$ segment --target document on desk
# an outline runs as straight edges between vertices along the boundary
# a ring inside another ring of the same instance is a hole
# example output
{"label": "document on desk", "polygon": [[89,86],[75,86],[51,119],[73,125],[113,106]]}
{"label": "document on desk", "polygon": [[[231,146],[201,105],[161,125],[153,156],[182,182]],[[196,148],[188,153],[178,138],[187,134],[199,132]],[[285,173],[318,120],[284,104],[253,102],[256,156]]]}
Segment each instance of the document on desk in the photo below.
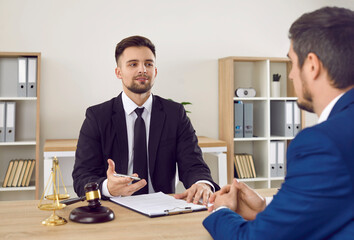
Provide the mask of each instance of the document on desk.
{"label": "document on desk", "polygon": [[110,198],[111,201],[125,207],[150,217],[156,217],[161,216],[172,215],[182,213],[189,213],[189,212],[206,210],[207,208],[203,205],[188,203],[184,200],[176,199],[172,196],[159,192],[157,193],[146,194],[123,197],[114,197]]}

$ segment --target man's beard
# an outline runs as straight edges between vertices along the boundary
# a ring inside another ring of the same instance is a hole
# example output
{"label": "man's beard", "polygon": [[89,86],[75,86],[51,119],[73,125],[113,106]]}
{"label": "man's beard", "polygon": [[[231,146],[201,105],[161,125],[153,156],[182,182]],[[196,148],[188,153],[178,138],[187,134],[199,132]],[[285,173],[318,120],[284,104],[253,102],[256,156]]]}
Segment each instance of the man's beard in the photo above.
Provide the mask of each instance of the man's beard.
{"label": "man's beard", "polygon": [[151,77],[145,76],[148,80],[147,81],[143,83],[137,82],[134,80],[130,86],[126,86],[127,89],[132,92],[138,94],[142,94],[147,92],[150,91],[153,85],[152,83],[151,85]]}
{"label": "man's beard", "polygon": [[308,89],[307,83],[303,80],[302,81],[303,93],[302,91],[303,99],[304,99],[303,102],[299,102],[299,99],[297,100],[297,104],[300,109],[313,113],[314,113],[313,104],[312,95]]}

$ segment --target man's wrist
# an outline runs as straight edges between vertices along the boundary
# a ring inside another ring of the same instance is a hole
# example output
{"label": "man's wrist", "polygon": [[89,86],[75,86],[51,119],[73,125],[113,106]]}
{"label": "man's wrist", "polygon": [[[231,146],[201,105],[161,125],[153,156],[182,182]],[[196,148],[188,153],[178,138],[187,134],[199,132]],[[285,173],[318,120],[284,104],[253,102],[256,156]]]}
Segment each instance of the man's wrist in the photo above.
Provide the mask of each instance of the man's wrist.
{"label": "man's wrist", "polygon": [[196,184],[200,183],[204,183],[210,186],[212,192],[214,193],[215,192],[215,188],[212,183],[206,180],[200,180],[196,182]]}
{"label": "man's wrist", "polygon": [[102,184],[102,195],[104,195],[104,196],[109,198],[111,197],[115,197],[113,196],[109,193],[108,186],[108,179],[105,179]]}
{"label": "man's wrist", "polygon": [[227,208],[225,209],[230,209],[226,206],[220,206],[218,207],[211,212],[214,212],[219,211],[219,210]]}

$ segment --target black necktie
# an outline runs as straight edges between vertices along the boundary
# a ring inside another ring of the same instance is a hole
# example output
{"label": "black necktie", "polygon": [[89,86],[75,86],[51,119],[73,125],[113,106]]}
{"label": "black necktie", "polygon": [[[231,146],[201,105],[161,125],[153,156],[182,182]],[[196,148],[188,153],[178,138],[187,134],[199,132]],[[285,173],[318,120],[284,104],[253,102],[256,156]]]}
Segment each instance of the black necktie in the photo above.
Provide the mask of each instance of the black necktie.
{"label": "black necktie", "polygon": [[[147,155],[146,136],[146,132],[145,123],[142,117],[142,114],[144,110],[144,108],[136,108],[135,111],[138,117],[135,121],[134,130],[134,145],[133,168],[133,172],[138,174],[141,179],[145,179],[148,183],[148,176]],[[148,184],[145,187],[134,193],[134,195],[144,194],[148,193]]]}

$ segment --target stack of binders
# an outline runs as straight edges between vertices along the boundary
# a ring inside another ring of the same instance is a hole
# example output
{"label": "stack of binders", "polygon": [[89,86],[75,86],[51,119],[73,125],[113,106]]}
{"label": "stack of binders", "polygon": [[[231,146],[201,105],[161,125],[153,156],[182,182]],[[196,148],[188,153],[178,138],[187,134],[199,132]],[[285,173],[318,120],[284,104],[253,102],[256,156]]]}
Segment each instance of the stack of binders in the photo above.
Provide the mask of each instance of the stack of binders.
{"label": "stack of binders", "polygon": [[15,115],[16,106],[16,102],[0,102],[0,142],[14,142],[15,140],[15,121],[16,113]]}
{"label": "stack of binders", "polygon": [[30,182],[31,177],[34,169],[35,164],[35,160],[33,159],[14,159],[9,162],[8,168],[6,173],[5,176],[2,187],[28,187]]}
{"label": "stack of binders", "polygon": [[253,137],[253,103],[244,103],[241,101],[236,101],[238,102],[234,102],[234,137],[237,138],[249,138]]}
{"label": "stack of binders", "polygon": [[301,129],[301,114],[300,110],[297,105],[296,101],[271,101],[271,135],[275,136],[294,137]]}
{"label": "stack of binders", "polygon": [[18,97],[36,97],[37,95],[37,83],[36,85],[37,79],[37,58],[35,57],[19,57],[18,60]]}
{"label": "stack of binders", "polygon": [[234,165],[236,170],[235,172],[236,178],[256,178],[256,173],[253,158],[251,154],[235,154],[234,159]]}
{"label": "stack of binders", "polygon": [[285,175],[285,142],[283,141],[271,141],[270,144],[270,158],[269,162],[270,170],[270,177],[284,177]]}

